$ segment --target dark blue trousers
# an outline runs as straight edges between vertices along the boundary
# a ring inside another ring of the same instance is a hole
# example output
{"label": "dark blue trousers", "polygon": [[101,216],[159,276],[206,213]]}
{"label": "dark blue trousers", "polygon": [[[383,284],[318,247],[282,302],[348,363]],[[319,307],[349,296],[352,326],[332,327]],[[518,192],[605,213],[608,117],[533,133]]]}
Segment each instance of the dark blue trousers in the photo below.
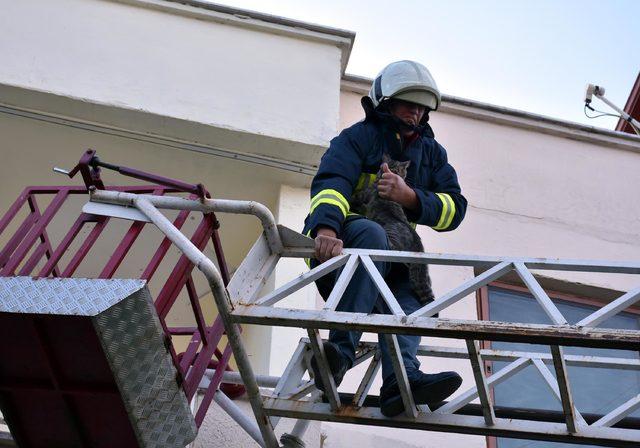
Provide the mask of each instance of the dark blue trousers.
{"label": "dark blue trousers", "polygon": [[[390,311],[364,267],[359,265],[336,310],[345,312],[390,314]],[[345,248],[379,249],[386,250],[390,248],[385,231],[379,224],[364,218],[352,218],[345,221],[341,236]],[[376,262],[377,267],[402,308],[407,315],[422,307],[411,288],[408,271],[404,265],[398,263]],[[419,362],[416,355],[420,340],[420,336],[397,335],[402,357],[409,380],[419,374]],[[353,363],[355,359],[355,349],[363,333],[354,331],[331,330],[329,340],[338,345],[342,353]],[[384,337],[380,333],[379,342],[381,353],[382,375],[384,384],[395,378],[392,363]],[[322,297],[326,300],[329,296],[334,284],[340,273],[340,269],[317,280],[316,284]],[[312,260],[312,267],[318,264],[316,260]]]}

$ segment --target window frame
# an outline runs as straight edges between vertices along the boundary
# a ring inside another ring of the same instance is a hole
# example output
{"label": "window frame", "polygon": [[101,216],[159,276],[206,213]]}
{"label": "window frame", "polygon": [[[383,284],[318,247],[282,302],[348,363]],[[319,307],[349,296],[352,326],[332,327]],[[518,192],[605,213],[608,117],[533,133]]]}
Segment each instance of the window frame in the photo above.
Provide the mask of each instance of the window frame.
{"label": "window frame", "polygon": [[[494,287],[516,292],[532,295],[529,289],[524,286],[498,281],[494,281],[480,288],[476,292],[476,299],[477,315],[479,320],[488,320],[489,316],[489,288]],[[572,303],[602,307],[611,301],[609,300],[596,298],[570,294],[551,290],[544,289],[551,300],[558,300]],[[497,448],[497,438],[494,436],[486,436],[486,444],[487,448]],[[490,376],[493,372],[493,361],[483,361],[485,375]],[[640,316],[640,304],[638,303],[624,310],[625,313],[635,314]],[[480,341],[480,349],[491,349],[491,341],[484,341]],[[494,399],[493,389],[490,392],[493,403]]]}

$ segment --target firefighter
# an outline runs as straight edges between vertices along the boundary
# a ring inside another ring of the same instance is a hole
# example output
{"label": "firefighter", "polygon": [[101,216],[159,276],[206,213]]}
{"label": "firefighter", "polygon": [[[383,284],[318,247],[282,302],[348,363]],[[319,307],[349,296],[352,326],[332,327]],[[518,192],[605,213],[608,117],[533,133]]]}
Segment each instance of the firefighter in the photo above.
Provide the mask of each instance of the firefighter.
{"label": "firefighter", "polygon": [[[388,239],[382,226],[350,211],[350,198],[354,193],[374,181],[378,172],[384,172],[377,186],[378,196],[402,204],[409,222],[428,226],[438,232],[455,230],[464,218],[467,202],[462,194],[454,168],[448,163],[446,151],[435,139],[428,121],[430,112],[437,110],[442,98],[435,82],[425,65],[404,59],[386,66],[375,79],[368,95],[362,98],[365,119],[344,130],[331,141],[312,182],[310,212],[306,219],[304,233],[315,239],[315,259],[310,260],[312,267],[340,254],[343,248],[389,249]],[[420,371],[417,352],[420,336],[397,335],[402,358],[416,404],[436,405],[453,393],[462,383],[461,377],[455,372],[427,374]],[[363,266],[359,265],[336,310],[363,313],[391,313]],[[354,331],[332,330],[324,346],[331,373],[337,386],[354,361],[356,348],[362,333]],[[376,266],[407,315],[422,307],[411,288],[407,268],[401,263],[375,262]],[[380,393],[381,413],[390,417],[400,414],[404,409],[388,348],[383,337],[379,336],[383,383]],[[383,152],[397,161],[411,160],[405,180],[381,167]],[[321,295],[327,299],[340,272],[333,271],[316,282]],[[314,358],[311,363],[317,387],[325,391]]]}

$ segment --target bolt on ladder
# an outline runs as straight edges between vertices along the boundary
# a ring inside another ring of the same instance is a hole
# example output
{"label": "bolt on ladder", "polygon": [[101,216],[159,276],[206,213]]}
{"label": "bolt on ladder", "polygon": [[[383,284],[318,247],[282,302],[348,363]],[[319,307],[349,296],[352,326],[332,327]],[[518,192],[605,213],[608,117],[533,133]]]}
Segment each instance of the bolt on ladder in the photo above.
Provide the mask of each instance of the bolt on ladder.
{"label": "bolt on ladder", "polygon": [[[545,270],[640,274],[640,262],[611,262],[503,257],[488,257],[355,249],[344,249],[343,254],[320,265],[262,297],[258,294],[282,257],[306,258],[313,254],[313,240],[282,226],[278,226],[268,208],[254,202],[207,199],[195,200],[93,190],[90,201],[136,208],[160,229],[203,273],[209,282],[239,368],[239,374],[226,373],[223,380],[245,384],[256,422],[243,425],[260,446],[279,447],[273,428],[281,416],[298,419],[295,429],[281,439],[285,446],[303,446],[300,438],[309,420],[329,421],[393,427],[613,446],[638,446],[640,442],[640,425],[621,423],[640,406],[640,393],[605,415],[587,419],[576,409],[567,372],[567,365],[640,370],[640,361],[620,358],[566,355],[562,346],[575,346],[639,351],[640,331],[597,328],[599,324],[640,300],[640,287],[630,291],[573,325],[569,324],[529,270]],[[345,397],[337,391],[324,354],[318,329],[336,329],[383,333],[388,344],[405,411],[403,415],[391,419],[383,416],[368,395],[381,359],[376,344],[362,343],[355,363],[370,362],[363,379],[353,397]],[[163,208],[206,212],[253,214],[260,219],[264,230],[226,288],[214,264],[158,211]],[[415,405],[401,358],[395,333],[466,340],[466,349],[420,346],[419,355],[466,359],[471,363],[475,385],[436,409]],[[431,317],[482,287],[512,271],[516,273],[554,324],[550,325],[443,319]],[[375,266],[374,261],[432,264],[475,267],[483,272],[409,315],[405,314]],[[261,377],[254,374],[236,326],[241,323],[304,328],[310,338],[302,340],[281,378]],[[490,390],[529,366],[537,370],[562,406],[561,414],[499,408],[494,405]],[[335,308],[359,264],[366,269],[392,313],[387,315],[338,312]],[[338,268],[341,272],[329,297],[322,310],[304,310],[272,306],[300,289]],[[551,346],[551,353],[517,352],[479,349],[478,340],[533,343]],[[312,354],[316,356],[328,391],[325,398],[315,389],[309,363]],[[487,377],[481,364],[491,360],[511,361],[508,365]],[[260,385],[274,389],[271,395],[262,397]],[[481,401],[479,407],[470,403],[477,398]]]}

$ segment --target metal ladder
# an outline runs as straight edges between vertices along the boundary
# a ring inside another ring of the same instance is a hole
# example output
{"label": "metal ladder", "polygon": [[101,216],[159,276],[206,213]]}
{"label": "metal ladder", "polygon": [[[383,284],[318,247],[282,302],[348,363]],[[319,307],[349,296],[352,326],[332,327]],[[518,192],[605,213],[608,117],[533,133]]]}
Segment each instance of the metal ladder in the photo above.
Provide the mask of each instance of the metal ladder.
{"label": "metal ladder", "polygon": [[[563,354],[563,345],[638,351],[640,347],[640,331],[598,328],[599,324],[640,300],[640,287],[630,291],[573,325],[569,324],[529,270],[545,270],[640,274],[640,262],[581,261],[533,258],[489,257],[350,249],[262,297],[258,294],[282,257],[307,258],[313,254],[313,240],[282,226],[278,226],[268,208],[254,202],[207,199],[196,200],[94,190],[90,201],[136,208],[160,229],[203,273],[209,282],[240,372],[224,374],[224,381],[244,383],[255,417],[255,423],[238,416],[243,426],[259,445],[271,448],[280,446],[273,429],[280,416],[298,419],[295,429],[280,440],[287,447],[304,446],[300,438],[309,420],[340,422],[392,427],[612,446],[638,446],[640,442],[640,425],[625,424],[627,416],[640,407],[640,393],[605,415],[585,418],[575,406],[567,373],[567,365],[640,370],[640,360],[608,357],[574,356]],[[389,347],[405,410],[404,414],[394,418],[383,417],[369,391],[381,359],[376,344],[361,344],[356,363],[370,362],[356,393],[347,397],[338,393],[329,371],[318,329],[334,329],[383,333]],[[214,264],[199,250],[157,209],[252,214],[260,219],[264,230],[226,288]],[[396,337],[398,333],[466,340],[466,349],[421,346],[418,355],[470,359],[476,385],[436,409],[414,405]],[[443,319],[431,317],[480,288],[512,271],[516,272],[554,324],[550,325]],[[375,266],[374,261],[417,263],[473,267],[482,272],[407,317]],[[235,324],[241,323],[304,328],[310,338],[302,340],[281,377],[255,376]],[[489,390],[530,365],[534,366],[563,407],[561,413],[495,407]],[[358,265],[366,269],[392,313],[387,315],[338,312],[336,308]],[[321,311],[274,307],[278,302],[324,275],[343,268],[330,296]],[[551,353],[515,352],[480,349],[477,341],[502,341],[549,345]],[[329,385],[325,398],[315,389],[312,376],[306,378],[312,353],[318,359],[325,384]],[[484,360],[511,361],[506,367],[488,377],[482,367]],[[271,395],[262,396],[260,385],[273,388]],[[481,406],[471,404],[478,397]],[[105,209],[104,214],[113,213],[113,209]],[[101,213],[95,206],[91,213]]]}

